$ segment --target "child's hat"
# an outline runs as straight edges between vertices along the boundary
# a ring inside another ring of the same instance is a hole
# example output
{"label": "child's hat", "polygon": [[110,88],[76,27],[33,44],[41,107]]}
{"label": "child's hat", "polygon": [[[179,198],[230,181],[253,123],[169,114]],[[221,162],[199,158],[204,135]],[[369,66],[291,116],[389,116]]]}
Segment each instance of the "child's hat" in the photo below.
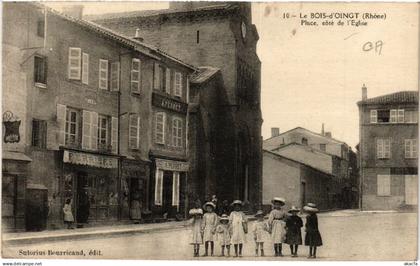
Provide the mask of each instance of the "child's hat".
{"label": "child's hat", "polygon": [[303,209],[305,210],[303,211],[312,212],[318,212],[319,210],[317,208],[316,204],[312,203],[307,203],[306,207],[305,205]]}
{"label": "child's hat", "polygon": [[224,214],[220,217],[220,221],[228,221],[229,219],[230,218],[226,215],[228,214]]}
{"label": "child's hat", "polygon": [[285,199],[281,197],[274,197],[272,200],[273,205],[276,201],[277,202],[281,204],[284,205],[285,205]]}
{"label": "child's hat", "polygon": [[214,209],[216,208],[216,205],[212,202],[206,202],[203,206],[203,208],[207,208],[205,207],[210,206]]}
{"label": "child's hat", "polygon": [[202,215],[203,213],[202,209],[192,209],[189,211],[189,215]]}
{"label": "child's hat", "polygon": [[258,210],[256,214],[255,213],[255,217],[264,217],[264,212],[262,210]]}
{"label": "child's hat", "polygon": [[241,205],[242,207],[243,204],[241,200],[234,200],[231,205],[233,206],[234,205]]}
{"label": "child's hat", "polygon": [[294,212],[299,212],[300,210],[300,209],[294,206],[293,205],[289,211],[288,210],[289,213]]}

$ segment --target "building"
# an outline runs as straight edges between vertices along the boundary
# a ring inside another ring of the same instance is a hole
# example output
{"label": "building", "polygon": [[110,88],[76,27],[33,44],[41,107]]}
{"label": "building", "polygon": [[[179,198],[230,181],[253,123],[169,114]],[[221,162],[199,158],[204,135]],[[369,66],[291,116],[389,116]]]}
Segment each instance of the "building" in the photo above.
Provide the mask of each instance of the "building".
{"label": "building", "polygon": [[367,99],[367,87],[362,87],[362,100],[357,103],[359,110],[360,141],[359,145],[360,157],[361,194],[360,205],[363,210],[393,210],[401,208],[417,208],[418,168],[418,91],[402,91]]}
{"label": "building", "polygon": [[[4,7],[3,28],[3,41],[7,47],[3,52],[8,61],[3,72],[3,103],[6,108],[4,129],[9,132],[3,141],[9,148],[3,148],[3,175],[8,177],[3,179],[3,185],[10,193],[3,194],[3,202],[8,202],[3,217],[12,228],[23,229],[23,221],[48,219],[48,227],[53,228],[62,226],[61,212],[65,199],[72,198],[75,217],[80,222],[84,212],[89,209],[89,224],[101,224],[130,219],[129,210],[133,199],[139,200],[146,211],[150,210],[161,216],[164,208],[169,205],[180,211],[185,200],[180,196],[186,185],[185,174],[189,166],[186,158],[187,144],[188,75],[194,72],[195,68],[137,39],[121,35],[95,24],[60,13],[36,3],[6,3]],[[149,178],[169,170],[171,177],[167,183]],[[32,209],[41,211],[33,213],[35,219],[24,219]],[[162,91],[161,76],[166,77],[166,90]],[[81,16],[80,9],[72,8],[72,15]]]}
{"label": "building", "polygon": [[[303,207],[308,202],[315,202],[320,210],[326,210],[336,208],[339,200],[333,196],[339,193],[339,181],[337,177],[322,169],[317,168],[288,156],[266,150],[263,150],[263,207],[268,210],[271,208],[271,201],[273,197],[280,196],[286,198],[286,208],[293,206]],[[309,153],[307,150],[303,153]]]}
{"label": "building", "polygon": [[[207,173],[205,177],[193,177],[199,179],[204,178],[206,191],[199,191],[191,192],[202,200],[215,193],[221,200],[243,199],[257,206],[261,201],[262,147],[261,129],[262,121],[260,105],[260,83],[261,63],[256,53],[256,44],[259,38],[256,28],[252,23],[251,10],[251,3],[203,2],[171,2],[169,9],[162,10],[140,11],[92,16],[86,18],[113,30],[130,36],[137,31],[145,41],[154,45],[160,49],[198,67],[206,67],[219,69],[221,77],[220,81],[222,86],[218,89],[217,102],[215,97],[201,97],[200,107],[207,99],[205,106],[214,105],[220,115],[215,115],[210,126],[200,126],[205,130],[204,134],[196,137],[203,137],[216,135],[213,163],[204,165],[213,169],[204,170],[201,174]],[[202,162],[191,162],[194,164],[204,166]],[[197,153],[205,153],[204,148]]]}

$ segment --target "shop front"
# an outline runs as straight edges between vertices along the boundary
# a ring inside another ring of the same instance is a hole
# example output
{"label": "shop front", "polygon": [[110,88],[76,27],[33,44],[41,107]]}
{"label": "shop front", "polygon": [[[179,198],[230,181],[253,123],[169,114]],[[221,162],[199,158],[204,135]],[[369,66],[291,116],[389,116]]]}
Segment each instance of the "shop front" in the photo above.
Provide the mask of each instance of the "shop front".
{"label": "shop front", "polygon": [[78,224],[91,223],[106,223],[118,220],[118,193],[119,189],[118,166],[118,157],[109,155],[97,154],[71,150],[63,150],[63,160],[62,197],[63,202],[67,199],[73,199],[73,213]]}
{"label": "shop front", "polygon": [[186,216],[186,210],[188,198],[187,193],[187,174],[189,170],[189,163],[187,162],[164,159],[159,159],[155,158],[155,165],[153,185],[153,199],[152,210],[155,215],[160,215],[164,218],[173,219],[184,219]]}

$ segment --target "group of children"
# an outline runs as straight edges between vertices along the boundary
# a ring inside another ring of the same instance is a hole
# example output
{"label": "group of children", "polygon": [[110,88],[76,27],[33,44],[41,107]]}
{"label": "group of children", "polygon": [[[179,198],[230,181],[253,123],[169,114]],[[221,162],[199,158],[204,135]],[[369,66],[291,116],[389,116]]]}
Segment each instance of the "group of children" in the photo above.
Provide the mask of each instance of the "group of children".
{"label": "group of children", "polygon": [[[192,218],[192,241],[191,243],[194,247],[194,257],[198,257],[199,253],[200,245],[204,243],[205,247],[205,251],[204,256],[209,256],[208,250],[210,246],[210,255],[214,256],[214,242],[217,240],[221,247],[221,256],[230,256],[230,248],[233,244],[235,257],[241,257],[243,248],[248,230],[248,222],[245,214],[241,211],[242,203],[239,199],[232,202],[233,210],[229,215],[223,214],[219,218],[215,212],[216,206],[213,202],[206,202],[203,207],[206,212],[205,214],[198,203],[195,207],[188,212]],[[255,256],[259,255],[264,256],[264,244],[271,237],[273,244],[275,256],[283,256],[282,251],[282,243],[289,244],[292,257],[297,257],[298,246],[302,244],[301,228],[303,227],[303,220],[297,215],[301,210],[293,206],[287,213],[282,208],[285,204],[285,199],[276,196],[272,201],[274,209],[270,212],[267,223],[264,219],[264,214],[261,210],[257,212],[255,216],[257,220],[253,225],[251,232],[253,235],[255,243]],[[307,214],[305,228],[305,245],[309,247],[309,254],[308,258],[316,258],[316,251],[317,247],[322,245],[322,239],[318,227],[317,214],[318,210],[314,203],[308,203],[303,209]]]}

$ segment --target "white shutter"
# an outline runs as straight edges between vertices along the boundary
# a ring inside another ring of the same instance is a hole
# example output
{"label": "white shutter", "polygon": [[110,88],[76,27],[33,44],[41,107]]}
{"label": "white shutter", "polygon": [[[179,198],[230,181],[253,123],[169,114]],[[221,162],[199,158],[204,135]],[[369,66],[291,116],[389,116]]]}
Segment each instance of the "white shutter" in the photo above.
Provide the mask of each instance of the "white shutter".
{"label": "white shutter", "polygon": [[111,85],[110,87],[111,91],[119,91],[119,87],[120,71],[120,63],[118,62],[115,62],[111,63]]}
{"label": "white shutter", "polygon": [[390,109],[390,123],[396,123],[397,121],[397,111],[396,109],[392,109],[391,111]]}
{"label": "white shutter", "polygon": [[82,83],[87,84],[89,83],[89,54],[85,53],[83,53],[82,60]]}
{"label": "white shutter", "polygon": [[409,139],[405,139],[405,158],[411,158],[411,140]]}
{"label": "white shutter", "polygon": [[412,150],[411,148],[412,152],[412,158],[416,158],[418,157],[417,154],[417,139],[412,139]]}
{"label": "white shutter", "polygon": [[99,89],[107,90],[108,88],[108,60],[100,59],[99,62]]}
{"label": "white shutter", "polygon": [[370,113],[370,123],[377,123],[377,110],[371,110]]}
{"label": "white shutter", "polygon": [[377,175],[377,195],[380,196],[390,196],[391,194],[391,176],[389,175]]}
{"label": "white shutter", "polygon": [[180,177],[180,173],[175,171],[173,173],[173,183],[172,200],[172,206],[179,206],[179,193]]}
{"label": "white shutter", "polygon": [[92,129],[91,122],[92,124],[91,112],[89,111],[83,110],[82,120],[82,148],[85,149],[91,149],[92,135]]}
{"label": "white shutter", "polygon": [[98,113],[94,112],[91,112],[91,149],[96,150],[98,149]]}
{"label": "white shutter", "polygon": [[164,73],[166,73],[165,82],[165,87],[166,93],[170,94],[171,92],[171,70],[168,68],[166,68],[166,72]]}
{"label": "white shutter", "polygon": [[390,156],[391,144],[390,139],[384,139],[383,142],[383,154],[384,158],[390,158]]}
{"label": "white shutter", "polygon": [[160,88],[160,73],[159,64],[155,62],[154,65],[154,80],[153,87],[155,90],[159,90]]}
{"label": "white shutter", "polygon": [[162,204],[162,196],[163,178],[163,171],[159,169],[156,169],[155,178],[155,205],[161,206]]}
{"label": "white shutter", "polygon": [[66,119],[66,105],[58,104],[57,105],[57,113],[58,131],[58,145],[61,146],[65,146],[65,137]]}
{"label": "white shutter", "polygon": [[129,117],[129,147],[132,149],[138,149],[140,144],[140,117],[136,114],[131,114]]}
{"label": "white shutter", "polygon": [[165,142],[165,130],[166,118],[166,114],[163,112],[160,112],[156,113],[156,119],[155,124],[156,122],[155,129],[155,142],[160,144],[164,144]]}
{"label": "white shutter", "polygon": [[68,78],[71,79],[76,80],[80,80],[81,76],[81,48],[71,47],[69,47],[68,67]]}
{"label": "white shutter", "polygon": [[131,92],[134,93],[140,93],[141,75],[141,62],[139,59],[135,58],[132,59],[131,74]]}
{"label": "white shutter", "polygon": [[377,139],[377,158],[383,158],[384,156],[384,149],[383,145],[384,147],[383,139]]}
{"label": "white shutter", "polygon": [[182,77],[181,73],[177,72],[175,72],[175,82],[174,95],[177,96],[182,97]]}
{"label": "white shutter", "polygon": [[404,123],[404,109],[398,109],[398,123]]}
{"label": "white shutter", "polygon": [[117,154],[118,152],[118,118],[114,117],[112,117],[111,120],[111,147],[112,153]]}

